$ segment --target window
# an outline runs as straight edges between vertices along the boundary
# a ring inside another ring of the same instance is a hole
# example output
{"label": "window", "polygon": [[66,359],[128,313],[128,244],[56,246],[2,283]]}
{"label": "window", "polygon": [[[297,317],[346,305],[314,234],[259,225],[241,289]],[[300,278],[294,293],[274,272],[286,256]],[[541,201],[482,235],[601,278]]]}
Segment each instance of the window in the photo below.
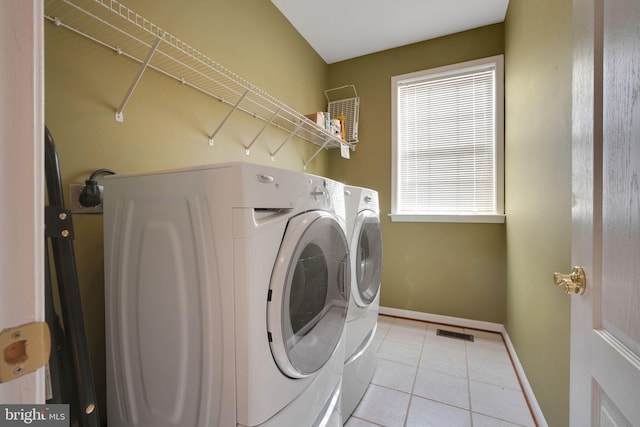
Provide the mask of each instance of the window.
{"label": "window", "polygon": [[392,221],[468,222],[504,222],[503,111],[503,55],[492,57],[419,72],[392,77],[392,137],[393,141],[392,176]]}

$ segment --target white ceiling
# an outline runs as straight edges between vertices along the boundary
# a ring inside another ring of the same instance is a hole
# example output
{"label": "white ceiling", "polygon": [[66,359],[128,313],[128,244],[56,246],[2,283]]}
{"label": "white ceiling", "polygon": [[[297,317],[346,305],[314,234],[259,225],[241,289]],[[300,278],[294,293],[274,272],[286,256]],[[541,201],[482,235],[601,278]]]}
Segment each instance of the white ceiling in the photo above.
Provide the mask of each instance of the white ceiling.
{"label": "white ceiling", "polygon": [[328,64],[380,51],[504,21],[509,0],[271,0],[298,31]]}

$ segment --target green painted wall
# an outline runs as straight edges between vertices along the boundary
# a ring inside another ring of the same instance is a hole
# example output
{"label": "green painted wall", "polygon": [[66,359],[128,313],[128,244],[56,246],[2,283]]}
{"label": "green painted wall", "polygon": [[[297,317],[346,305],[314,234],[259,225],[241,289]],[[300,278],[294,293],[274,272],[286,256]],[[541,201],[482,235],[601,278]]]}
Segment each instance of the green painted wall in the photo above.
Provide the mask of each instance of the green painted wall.
{"label": "green painted wall", "polygon": [[549,426],[567,426],[569,421],[569,372],[570,298],[552,283],[553,271],[568,272],[571,266],[571,57],[571,0],[542,0],[534,2],[523,0],[511,0],[505,24],[506,94],[506,187],[507,229],[507,312],[506,327]]}
{"label": "green painted wall", "polygon": [[349,184],[373,188],[379,191],[384,247],[384,260],[381,295],[381,306],[501,323],[505,322],[506,308],[505,255],[505,225],[498,224],[392,223],[389,216],[391,203],[391,76],[504,53],[504,28],[502,23],[329,65],[329,78],[330,88],[354,83],[360,99],[359,143],[350,160],[333,157],[329,164],[330,175]]}
{"label": "green painted wall", "polygon": [[[570,0],[531,2],[511,0],[505,23],[382,52],[330,65],[330,87],[354,83],[361,98],[360,125],[360,142],[350,161],[332,158],[329,164],[331,175],[348,183],[377,189],[380,195],[385,256],[381,302],[382,306],[504,323],[549,425],[556,426],[568,425],[570,299],[554,286],[551,278],[552,272],[568,270],[570,266],[571,178],[571,15]],[[386,216],[390,211],[391,189],[390,76],[498,54],[505,52],[505,137],[506,225],[476,224],[394,223]]]}
{"label": "green painted wall", "polygon": [[[83,183],[96,168],[110,168],[120,173],[178,167],[233,160],[244,160],[302,171],[303,164],[317,149],[315,145],[295,139],[289,142],[272,163],[269,153],[277,148],[286,137],[280,130],[270,128],[254,146],[248,158],[243,150],[265,123],[238,111],[217,136],[215,147],[208,146],[208,135],[213,132],[229,110],[227,106],[154,71],[146,71],[124,112],[124,123],[115,122],[114,115],[139,68],[138,64],[78,35],[45,21],[45,106],[46,122],[55,139],[59,153],[66,197],[69,183]],[[187,9],[182,2],[166,0],[138,0],[124,3],[135,11],[257,86],[302,113],[322,111],[326,103],[324,92],[328,83],[328,66],[269,1],[247,0],[191,0]],[[105,413],[104,306],[102,215],[75,215],[75,248],[92,362],[103,418]],[[309,165],[309,172],[326,175],[328,159],[340,153],[332,150],[319,156]]]}

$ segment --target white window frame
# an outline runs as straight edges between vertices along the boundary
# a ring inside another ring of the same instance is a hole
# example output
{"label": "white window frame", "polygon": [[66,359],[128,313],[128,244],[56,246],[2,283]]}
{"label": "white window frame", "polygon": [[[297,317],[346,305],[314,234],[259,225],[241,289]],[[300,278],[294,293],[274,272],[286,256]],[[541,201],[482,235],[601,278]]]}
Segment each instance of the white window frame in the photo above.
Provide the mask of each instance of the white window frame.
{"label": "white window frame", "polygon": [[[503,54],[485,58],[391,77],[392,113],[392,200],[391,219],[395,222],[458,222],[481,223],[501,223],[505,222],[504,207],[504,59]],[[398,138],[398,85],[408,81],[429,78],[445,77],[467,71],[479,70],[487,67],[489,65],[495,65],[495,158],[495,181],[496,189],[495,214],[457,214],[437,215],[425,213],[421,214],[398,212],[398,177],[399,173]]]}

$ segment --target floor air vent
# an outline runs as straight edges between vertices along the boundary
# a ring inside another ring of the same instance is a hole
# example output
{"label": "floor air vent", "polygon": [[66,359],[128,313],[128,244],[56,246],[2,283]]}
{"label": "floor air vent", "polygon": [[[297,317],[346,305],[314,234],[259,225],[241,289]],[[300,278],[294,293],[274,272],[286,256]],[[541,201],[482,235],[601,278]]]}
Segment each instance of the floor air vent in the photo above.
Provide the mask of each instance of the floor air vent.
{"label": "floor air vent", "polygon": [[451,338],[459,339],[472,342],[474,341],[474,339],[473,335],[455,332],[445,330],[437,329],[437,335],[440,336]]}

